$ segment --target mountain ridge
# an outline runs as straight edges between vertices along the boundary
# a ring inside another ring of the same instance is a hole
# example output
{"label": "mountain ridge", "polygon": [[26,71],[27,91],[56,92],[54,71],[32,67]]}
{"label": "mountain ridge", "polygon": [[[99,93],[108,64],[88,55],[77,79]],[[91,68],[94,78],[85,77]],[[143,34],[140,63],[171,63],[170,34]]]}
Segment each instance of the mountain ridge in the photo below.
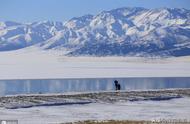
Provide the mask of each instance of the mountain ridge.
{"label": "mountain ridge", "polygon": [[69,51],[67,55],[72,56],[92,55],[95,56],[109,56],[116,55],[120,56],[133,55],[151,55],[166,56],[164,55],[179,56],[190,55],[190,10],[177,8],[168,8],[148,9],[140,7],[124,7],[107,11],[103,11],[95,15],[86,15],[79,17],[75,17],[66,22],[54,22],[48,21],[29,23],[31,24],[25,24],[14,22],[0,22],[0,51],[14,50],[30,46],[35,45],[44,49],[58,49],[58,50],[63,48]]}

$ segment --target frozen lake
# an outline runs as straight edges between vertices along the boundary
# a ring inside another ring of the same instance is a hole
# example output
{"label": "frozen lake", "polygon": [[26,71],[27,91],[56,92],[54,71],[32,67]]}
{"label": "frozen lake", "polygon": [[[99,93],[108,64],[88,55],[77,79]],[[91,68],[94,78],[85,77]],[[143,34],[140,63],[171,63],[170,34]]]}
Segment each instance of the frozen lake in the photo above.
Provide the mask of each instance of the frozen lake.
{"label": "frozen lake", "polygon": [[162,77],[158,77],[156,78],[97,78],[77,79],[38,79],[18,80],[0,80],[0,96],[10,95],[23,94],[31,94],[56,93],[77,92],[82,92],[103,91],[109,91],[114,90],[114,80],[118,80],[121,85],[121,89],[124,90],[140,90],[159,89],[180,88],[190,88],[190,77],[166,77],[160,78]]}

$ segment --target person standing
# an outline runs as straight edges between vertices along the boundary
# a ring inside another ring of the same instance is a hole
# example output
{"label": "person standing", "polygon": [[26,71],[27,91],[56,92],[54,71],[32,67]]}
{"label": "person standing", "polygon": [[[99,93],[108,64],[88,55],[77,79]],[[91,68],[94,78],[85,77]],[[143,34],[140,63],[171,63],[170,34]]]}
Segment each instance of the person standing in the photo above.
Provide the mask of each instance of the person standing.
{"label": "person standing", "polygon": [[114,81],[115,85],[116,95],[117,95],[121,94],[119,92],[121,88],[121,86],[117,80]]}
{"label": "person standing", "polygon": [[115,85],[115,90],[117,91],[121,89],[121,86],[117,80],[114,81]]}
{"label": "person standing", "polygon": [[117,92],[118,88],[118,81],[116,80],[114,81],[115,85],[115,89]]}

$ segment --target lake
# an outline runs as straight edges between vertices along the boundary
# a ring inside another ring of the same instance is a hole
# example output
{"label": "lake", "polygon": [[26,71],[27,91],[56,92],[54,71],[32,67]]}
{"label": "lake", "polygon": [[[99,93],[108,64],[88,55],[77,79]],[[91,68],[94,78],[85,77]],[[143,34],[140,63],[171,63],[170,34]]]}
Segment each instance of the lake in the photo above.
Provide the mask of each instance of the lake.
{"label": "lake", "polygon": [[180,88],[190,88],[190,77],[160,77],[158,78],[102,78],[82,79],[38,79],[18,80],[0,80],[0,96],[10,95],[23,94],[27,94],[56,93],[77,92],[81,92],[100,91],[110,91],[115,89],[114,84],[114,80],[118,80],[121,85],[121,89],[124,90],[140,90],[159,89]]}

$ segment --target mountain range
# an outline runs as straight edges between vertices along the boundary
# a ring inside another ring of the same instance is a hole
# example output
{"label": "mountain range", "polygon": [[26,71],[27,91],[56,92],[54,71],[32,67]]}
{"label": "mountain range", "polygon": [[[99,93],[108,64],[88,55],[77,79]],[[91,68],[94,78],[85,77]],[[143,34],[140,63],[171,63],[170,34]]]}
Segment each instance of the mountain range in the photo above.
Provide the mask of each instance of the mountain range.
{"label": "mountain range", "polygon": [[79,17],[75,17],[65,22],[55,22],[47,21],[28,23],[19,23],[11,21],[0,22],[0,51],[6,51],[19,49],[31,46],[36,46],[42,49],[47,50],[53,49],[54,50],[67,51],[65,55],[72,56],[134,56],[145,56],[149,55],[164,56],[181,56],[190,55],[190,10],[178,8],[167,8],[149,9],[137,7],[131,8],[121,8],[115,9],[108,11],[103,11],[95,15],[86,15]]}

